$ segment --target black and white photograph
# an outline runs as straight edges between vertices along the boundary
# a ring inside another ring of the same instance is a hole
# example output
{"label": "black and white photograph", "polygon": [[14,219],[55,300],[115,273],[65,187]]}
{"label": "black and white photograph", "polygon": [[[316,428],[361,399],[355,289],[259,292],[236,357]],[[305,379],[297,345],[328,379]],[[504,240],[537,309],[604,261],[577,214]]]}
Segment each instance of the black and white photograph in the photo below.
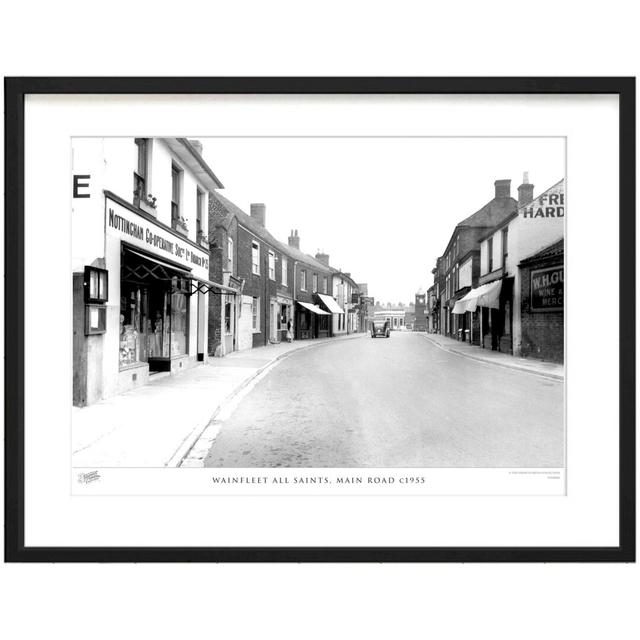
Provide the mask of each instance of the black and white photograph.
{"label": "black and white photograph", "polygon": [[[90,556],[89,548],[109,548],[121,558],[168,558],[157,549],[171,550],[171,558],[321,560],[373,559],[568,559],[582,547],[602,548],[591,556],[616,557],[620,535],[629,535],[624,454],[629,402],[623,394],[630,337],[619,317],[619,292],[607,286],[611,273],[593,268],[594,247],[600,247],[625,278],[634,253],[620,241],[627,238],[628,157],[618,97],[595,90],[623,91],[625,82],[487,79],[461,82],[358,80],[133,80],[105,83],[68,80],[58,82],[69,93],[24,95],[24,194],[11,192],[25,227],[10,228],[17,256],[9,260],[8,332],[24,341],[25,390],[17,377],[7,378],[24,410],[25,541],[28,547],[66,547],[70,557]],[[596,292],[606,292],[605,313],[592,313]]]}
{"label": "black and white photograph", "polygon": [[[72,139],[73,326],[73,468],[108,467],[309,468],[474,468],[563,469],[565,457],[564,400],[564,238],[569,211],[565,186],[565,138],[509,137],[274,137],[252,138],[80,137]],[[319,483],[362,483],[353,473],[331,480],[320,474]]]}

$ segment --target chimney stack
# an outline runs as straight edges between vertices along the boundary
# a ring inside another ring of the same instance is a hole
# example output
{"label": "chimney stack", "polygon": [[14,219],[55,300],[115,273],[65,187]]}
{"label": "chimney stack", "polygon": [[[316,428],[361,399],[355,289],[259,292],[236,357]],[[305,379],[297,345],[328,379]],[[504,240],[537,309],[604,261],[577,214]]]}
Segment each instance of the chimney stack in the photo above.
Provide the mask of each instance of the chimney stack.
{"label": "chimney stack", "polygon": [[494,181],[495,191],[495,198],[510,198],[510,187],[511,179],[502,179]]}
{"label": "chimney stack", "polygon": [[189,142],[193,148],[197,151],[200,156],[202,156],[203,150],[203,146],[200,140],[194,139],[190,139]]}
{"label": "chimney stack", "polygon": [[251,217],[263,227],[265,226],[265,218],[266,208],[265,204],[261,203],[251,203],[250,208],[250,213]]}
{"label": "chimney stack", "polygon": [[321,253],[318,249],[318,251],[315,256],[316,260],[317,260],[323,264],[328,267],[329,265],[329,255],[324,252],[324,249]]}
{"label": "chimney stack", "polygon": [[533,196],[534,185],[529,183],[528,172],[524,172],[523,177],[523,182],[518,188],[518,206],[522,207],[532,202]]}
{"label": "chimney stack", "polygon": [[293,247],[299,250],[300,248],[300,242],[297,229],[293,230],[292,230],[290,235],[288,239],[288,244]]}

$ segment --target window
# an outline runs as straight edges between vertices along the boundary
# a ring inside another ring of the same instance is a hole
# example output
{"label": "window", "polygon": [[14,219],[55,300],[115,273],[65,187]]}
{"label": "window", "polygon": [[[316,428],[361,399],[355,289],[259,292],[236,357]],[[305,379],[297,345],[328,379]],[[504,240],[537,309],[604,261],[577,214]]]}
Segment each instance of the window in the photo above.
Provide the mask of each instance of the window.
{"label": "window", "polygon": [[252,302],[252,328],[254,332],[260,332],[260,322],[259,313],[260,301],[259,297],[253,297]]}
{"label": "window", "polygon": [[326,277],[327,276],[323,277],[323,293],[327,293],[328,282],[328,278]]}
{"label": "window", "polygon": [[256,242],[252,242],[252,273],[258,275],[260,274],[259,257],[259,244]]}
{"label": "window", "polygon": [[307,285],[307,274],[305,269],[301,270],[301,282],[300,286],[301,290],[306,291]]}
{"label": "window", "polygon": [[227,271],[233,274],[233,261],[234,255],[233,256],[234,249],[234,245],[232,237],[227,237]]}
{"label": "window", "polygon": [[312,279],[312,283],[313,285],[312,290],[313,292],[317,292],[318,290],[318,275],[314,273]]}
{"label": "window", "polygon": [[141,200],[146,202],[147,190],[148,139],[144,138],[136,138],[135,143],[137,150],[137,162],[136,171],[134,171],[134,195],[133,204],[139,208]]}
{"label": "window", "polygon": [[203,223],[204,201],[204,192],[200,188],[196,187],[197,192],[196,197],[196,204],[197,208],[196,215],[196,224],[197,240],[204,236]]}
{"label": "window", "polygon": [[487,242],[488,264],[488,273],[489,273],[494,270],[493,269],[493,237],[489,238]]}
{"label": "window", "polygon": [[181,171],[174,165],[172,163],[172,194],[171,199],[171,225],[173,229],[176,229],[181,218],[180,205],[180,175]]}
{"label": "window", "polygon": [[502,254],[503,252],[502,260],[502,267],[506,272],[506,263],[508,255],[508,227],[502,230]]}
{"label": "window", "polygon": [[274,252],[270,250],[268,256],[268,265],[269,277],[271,280],[275,280],[275,254]]}
{"label": "window", "polygon": [[286,256],[282,256],[281,267],[281,284],[286,287],[288,283],[288,261]]}

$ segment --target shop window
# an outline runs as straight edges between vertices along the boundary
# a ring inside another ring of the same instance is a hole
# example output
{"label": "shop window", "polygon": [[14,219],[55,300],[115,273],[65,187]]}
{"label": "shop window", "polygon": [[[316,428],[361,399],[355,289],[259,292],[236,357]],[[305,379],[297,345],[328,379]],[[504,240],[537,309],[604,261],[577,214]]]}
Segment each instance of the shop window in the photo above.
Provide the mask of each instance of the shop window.
{"label": "shop window", "polygon": [[139,207],[141,201],[146,202],[148,183],[148,138],[135,138],[135,142],[137,153],[137,160],[136,169],[133,174],[134,182],[134,193],[133,202],[134,206]]}
{"label": "shop window", "polygon": [[288,261],[286,256],[282,256],[281,267],[281,284],[286,287],[288,283]]}
{"label": "shop window", "polygon": [[170,307],[171,318],[170,333],[170,352],[172,356],[186,355],[188,351],[188,296],[181,292],[176,292],[171,294]]}
{"label": "shop window", "polygon": [[288,306],[285,304],[280,304],[280,330],[287,330],[288,314]]}
{"label": "shop window", "polygon": [[269,277],[271,280],[275,280],[275,254],[274,252],[270,250],[268,254],[268,265]]}
{"label": "shop window", "polygon": [[252,302],[252,328],[254,332],[260,332],[260,326],[259,311],[260,301],[259,297],[253,297]]}
{"label": "shop window", "polygon": [[166,362],[173,356],[187,355],[189,346],[189,281],[175,276],[169,280],[150,277],[142,284],[136,274],[136,267],[140,265],[141,260],[125,253],[123,257],[123,275],[120,286],[119,366],[124,367],[148,362],[151,371],[166,369]]}
{"label": "shop window", "polygon": [[259,244],[256,242],[252,242],[252,273],[256,275],[260,275],[259,256]]}

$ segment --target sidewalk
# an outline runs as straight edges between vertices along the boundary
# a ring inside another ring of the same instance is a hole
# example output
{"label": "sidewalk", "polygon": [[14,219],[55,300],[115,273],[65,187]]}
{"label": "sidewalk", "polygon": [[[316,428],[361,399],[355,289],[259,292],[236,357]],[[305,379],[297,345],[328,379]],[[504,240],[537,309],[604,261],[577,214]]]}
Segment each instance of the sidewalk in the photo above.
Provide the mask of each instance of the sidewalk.
{"label": "sidewalk", "polygon": [[552,379],[564,381],[564,365],[555,363],[542,361],[531,358],[522,358],[499,352],[486,349],[450,338],[439,334],[432,334],[424,333],[423,336],[437,346],[452,353],[487,363],[522,371]]}
{"label": "sidewalk", "polygon": [[72,407],[72,467],[154,467],[177,466],[206,427],[220,406],[273,363],[293,352],[366,336],[368,334],[352,334],[347,336],[276,344],[232,353],[222,358],[211,358],[208,364],[199,365],[177,376],[167,376],[153,380],[145,386],[83,408]]}

